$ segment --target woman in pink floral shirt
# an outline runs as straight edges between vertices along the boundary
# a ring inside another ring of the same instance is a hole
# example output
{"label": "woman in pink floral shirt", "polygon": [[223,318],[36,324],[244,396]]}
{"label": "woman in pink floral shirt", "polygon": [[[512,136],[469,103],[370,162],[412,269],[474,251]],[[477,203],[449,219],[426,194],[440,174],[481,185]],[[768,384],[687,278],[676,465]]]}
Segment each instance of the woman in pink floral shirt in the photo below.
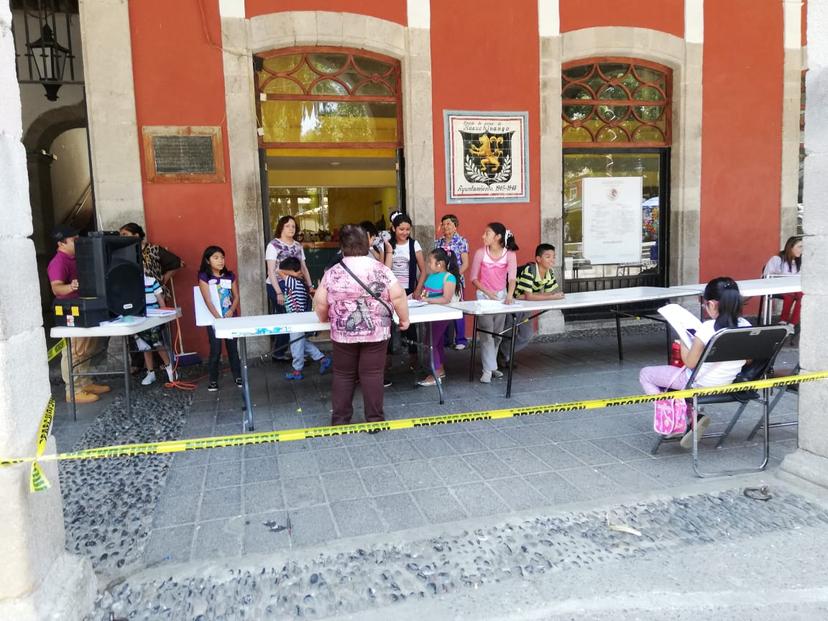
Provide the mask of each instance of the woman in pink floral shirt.
{"label": "woman in pink floral shirt", "polygon": [[320,321],[330,321],[333,346],[332,425],[350,424],[353,412],[353,394],[358,379],[362,389],[366,422],[384,421],[383,400],[383,380],[387,343],[389,339],[393,311],[398,315],[400,329],[405,330],[409,325],[406,295],[392,271],[368,254],[368,237],[363,229],[355,225],[344,225],[340,233],[343,260],[326,272],[314,297],[315,309]]}

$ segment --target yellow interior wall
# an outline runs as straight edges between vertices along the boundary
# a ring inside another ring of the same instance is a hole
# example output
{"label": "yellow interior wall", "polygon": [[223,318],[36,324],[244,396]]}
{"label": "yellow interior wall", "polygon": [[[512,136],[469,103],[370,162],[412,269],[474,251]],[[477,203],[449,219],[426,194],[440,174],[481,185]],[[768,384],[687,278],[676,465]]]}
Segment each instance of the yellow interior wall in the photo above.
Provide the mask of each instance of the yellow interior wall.
{"label": "yellow interior wall", "polygon": [[348,223],[357,223],[364,220],[376,221],[380,215],[384,216],[387,223],[387,215],[396,207],[396,190],[393,186],[389,188],[328,188],[329,221],[332,229],[337,229]]}

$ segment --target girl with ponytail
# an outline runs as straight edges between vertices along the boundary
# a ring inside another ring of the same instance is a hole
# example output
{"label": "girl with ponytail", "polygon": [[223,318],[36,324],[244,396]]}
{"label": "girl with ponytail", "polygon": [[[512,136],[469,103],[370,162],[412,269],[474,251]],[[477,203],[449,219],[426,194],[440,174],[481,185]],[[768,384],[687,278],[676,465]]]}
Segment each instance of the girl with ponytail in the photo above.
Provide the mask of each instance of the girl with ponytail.
{"label": "girl with ponytail", "polygon": [[[477,289],[477,300],[494,300],[511,305],[516,284],[517,264],[516,252],[518,248],[514,236],[502,223],[492,222],[487,225],[482,236],[484,247],[476,251],[470,271],[470,281]],[[478,319],[480,348],[483,372],[480,379],[481,383],[490,383],[493,377],[502,377],[502,373],[497,368],[496,354],[502,339],[489,333],[499,333],[503,331],[506,319],[506,314],[495,315],[481,315]]]}

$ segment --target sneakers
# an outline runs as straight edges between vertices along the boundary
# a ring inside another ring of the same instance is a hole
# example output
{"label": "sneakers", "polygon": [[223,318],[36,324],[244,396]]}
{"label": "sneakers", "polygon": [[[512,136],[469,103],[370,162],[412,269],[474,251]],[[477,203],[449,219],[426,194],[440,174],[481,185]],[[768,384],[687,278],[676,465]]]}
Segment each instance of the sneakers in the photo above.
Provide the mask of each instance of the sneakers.
{"label": "sneakers", "polygon": [[238,388],[243,388],[243,381],[241,377],[235,378],[235,383]]}
{"label": "sneakers", "polygon": [[287,380],[303,380],[304,376],[302,371],[294,370],[293,371],[285,373],[284,378]]}
{"label": "sneakers", "polygon": [[[707,428],[711,424],[711,419],[706,415],[702,415],[697,421],[698,435],[700,440],[702,438]],[[680,446],[684,449],[691,449],[693,444],[693,432],[691,427],[680,441]]]}
{"label": "sneakers", "polygon": [[500,371],[496,369],[491,372],[493,378],[498,379],[502,378],[504,376],[503,372]]}
{"label": "sneakers", "polygon": [[148,370],[144,378],[141,382],[141,385],[145,386],[153,384],[156,380],[156,376],[154,370]]}
{"label": "sneakers", "polygon": [[[86,404],[95,402],[99,400],[98,395],[88,392],[84,390],[80,390],[75,393],[75,398],[74,400],[75,404]],[[72,401],[70,395],[66,394],[66,402],[71,403]]]}
{"label": "sneakers", "polygon": [[173,365],[171,364],[167,366],[165,368],[170,384],[171,383],[175,382],[177,379],[177,374]]}
{"label": "sneakers", "polygon": [[480,378],[479,382],[486,384],[490,384],[492,379],[492,372],[490,371],[483,371]]}
{"label": "sneakers", "polygon": [[320,363],[320,367],[319,371],[321,375],[325,374],[332,366],[332,359],[328,356],[326,356],[321,359]]}
{"label": "sneakers", "polygon": [[384,376],[383,382],[383,386],[387,388],[393,385],[393,383],[389,378],[385,377]]}
{"label": "sneakers", "polygon": [[218,383],[216,382],[210,382],[208,385],[207,390],[210,392],[214,392],[218,391]]}
{"label": "sneakers", "polygon": [[82,391],[96,395],[104,394],[110,392],[111,388],[107,385],[96,384],[92,383],[94,384],[89,384],[83,387]]}
{"label": "sneakers", "polygon": [[456,343],[454,347],[455,350],[460,351],[465,350],[467,346],[466,345],[465,343]]}

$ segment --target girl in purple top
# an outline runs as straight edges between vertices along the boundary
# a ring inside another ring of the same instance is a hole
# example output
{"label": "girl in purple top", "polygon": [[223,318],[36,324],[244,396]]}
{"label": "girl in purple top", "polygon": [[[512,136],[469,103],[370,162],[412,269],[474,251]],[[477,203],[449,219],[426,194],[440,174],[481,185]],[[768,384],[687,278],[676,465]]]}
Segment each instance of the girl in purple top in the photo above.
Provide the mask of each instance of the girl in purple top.
{"label": "girl in purple top", "polygon": [[[215,318],[230,317],[235,315],[238,310],[239,302],[238,284],[234,273],[226,268],[225,254],[222,248],[217,246],[209,246],[204,250],[198,276],[200,290],[208,310]],[[217,339],[213,326],[207,326],[210,349],[208,364],[209,383],[208,391],[218,391],[219,371],[222,341],[224,342],[232,373],[237,386],[242,387],[240,363],[235,339]],[[216,287],[218,292],[218,307],[214,303],[214,298],[211,292],[211,287]]]}
{"label": "girl in purple top", "polygon": [[[516,285],[517,267],[516,252],[518,248],[514,236],[502,223],[492,222],[486,227],[482,236],[484,247],[476,251],[472,264],[470,275],[471,282],[477,289],[477,300],[497,300],[511,305]],[[493,376],[499,378],[503,375],[497,368],[496,353],[502,340],[488,333],[500,333],[504,330],[506,314],[495,315],[481,315],[478,320],[478,326],[481,331],[479,339],[483,372],[480,379],[481,383],[490,383]]]}
{"label": "girl in purple top", "polygon": [[405,330],[409,324],[406,294],[390,269],[368,255],[368,237],[361,227],[354,225],[344,225],[340,233],[340,237],[343,259],[326,272],[314,297],[315,309],[320,321],[330,321],[333,348],[332,425],[350,424],[353,413],[352,398],[358,380],[362,389],[366,422],[384,421],[383,398],[383,376],[393,311],[398,315],[400,329]]}

